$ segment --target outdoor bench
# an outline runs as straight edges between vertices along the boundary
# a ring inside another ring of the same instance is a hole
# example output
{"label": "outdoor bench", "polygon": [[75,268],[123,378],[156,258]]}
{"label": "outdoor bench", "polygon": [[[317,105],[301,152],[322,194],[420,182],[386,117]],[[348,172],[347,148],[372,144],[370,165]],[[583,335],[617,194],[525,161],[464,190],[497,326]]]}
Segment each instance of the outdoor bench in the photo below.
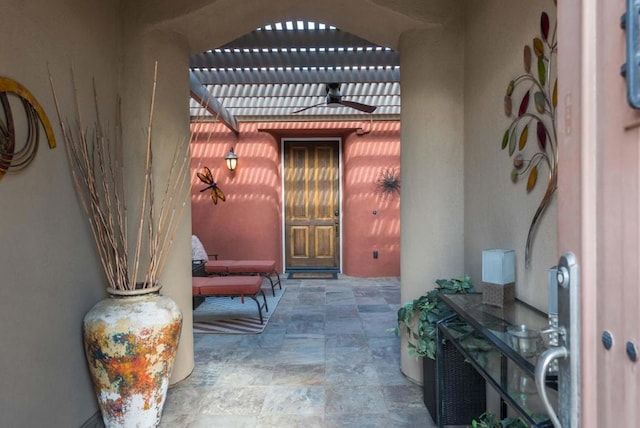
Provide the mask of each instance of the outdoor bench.
{"label": "outdoor bench", "polygon": [[[248,297],[252,299],[256,302],[261,323],[263,323],[263,309],[268,313],[268,308],[265,294],[261,288],[262,280],[262,276],[245,276],[218,276],[192,277],[192,293],[194,297],[230,297],[232,298],[239,297],[244,305],[244,298]],[[262,294],[263,303],[259,303],[258,296]]]}
{"label": "outdoor bench", "polygon": [[269,280],[272,290],[273,295],[275,296],[275,287],[277,284],[281,290],[282,288],[280,276],[276,268],[276,262],[272,260],[214,260],[205,261],[204,268],[206,273],[210,275],[219,275],[223,276],[240,275],[259,275]]}

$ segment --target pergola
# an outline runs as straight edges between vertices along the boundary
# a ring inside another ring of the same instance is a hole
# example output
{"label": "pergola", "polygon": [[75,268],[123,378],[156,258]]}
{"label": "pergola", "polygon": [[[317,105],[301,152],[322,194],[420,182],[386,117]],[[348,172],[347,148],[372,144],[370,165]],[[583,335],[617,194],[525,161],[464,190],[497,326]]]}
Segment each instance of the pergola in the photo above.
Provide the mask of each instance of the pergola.
{"label": "pergola", "polygon": [[[220,47],[194,55],[190,59],[191,121],[218,119],[237,135],[239,121],[289,121],[348,120],[356,118],[400,119],[400,67],[399,54],[388,47],[380,46],[329,25],[307,21],[286,21],[265,25]],[[327,83],[339,83],[342,99],[378,107],[370,114],[337,104],[325,105]],[[296,111],[313,105],[318,105],[298,113]]]}

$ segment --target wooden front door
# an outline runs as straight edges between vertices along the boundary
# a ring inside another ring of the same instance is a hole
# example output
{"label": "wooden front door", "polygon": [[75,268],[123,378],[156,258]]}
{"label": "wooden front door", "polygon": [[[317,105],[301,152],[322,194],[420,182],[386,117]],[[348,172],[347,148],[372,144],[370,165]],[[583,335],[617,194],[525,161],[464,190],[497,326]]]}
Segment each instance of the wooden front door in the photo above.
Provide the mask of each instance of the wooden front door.
{"label": "wooden front door", "polygon": [[640,418],[640,363],[638,356],[640,345],[640,261],[640,110],[631,109],[627,103],[625,79],[620,75],[620,66],[626,62],[624,32],[620,25],[620,18],[625,12],[625,1],[566,0],[558,1],[559,79],[559,106],[558,110],[559,134],[559,250],[576,252],[580,264],[581,320],[581,378],[579,418],[571,426],[587,428],[637,426]]}
{"label": "wooden front door", "polygon": [[337,141],[285,141],[284,157],[285,195],[285,263],[287,268],[339,268],[339,262],[339,154]]}

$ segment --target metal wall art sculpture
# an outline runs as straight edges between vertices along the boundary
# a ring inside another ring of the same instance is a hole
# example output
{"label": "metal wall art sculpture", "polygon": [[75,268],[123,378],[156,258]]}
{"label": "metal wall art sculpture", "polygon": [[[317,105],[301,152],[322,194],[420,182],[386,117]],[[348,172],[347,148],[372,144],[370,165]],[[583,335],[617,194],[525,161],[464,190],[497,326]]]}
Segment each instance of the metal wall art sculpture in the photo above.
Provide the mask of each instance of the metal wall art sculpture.
{"label": "metal wall art sculpture", "polygon": [[[17,172],[23,170],[31,163],[35,156],[38,148],[40,131],[38,121],[42,124],[51,149],[56,147],[55,137],[49,120],[43,109],[32,94],[21,84],[9,78],[0,77],[0,101],[3,113],[0,117],[0,180],[8,172]],[[16,144],[16,132],[12,110],[8,95],[18,96],[24,107],[27,127],[27,135],[23,145],[19,147]]]}
{"label": "metal wall art sculpture", "polygon": [[221,189],[217,185],[213,178],[212,174],[209,168],[205,166],[202,173],[198,172],[196,173],[199,179],[208,186],[200,190],[201,193],[211,188],[211,193],[210,195],[214,204],[217,204],[218,200],[225,201],[226,199],[225,195]]}
{"label": "metal wall art sculpture", "polygon": [[385,197],[392,197],[396,194],[400,195],[400,171],[396,168],[385,168],[380,171],[375,183],[378,192]]}
{"label": "metal wall art sculpture", "polygon": [[[503,135],[501,147],[508,150],[509,156],[513,158],[513,168],[510,179],[515,183],[523,176],[527,176],[526,192],[531,192],[537,183],[541,165],[546,165],[549,173],[546,191],[534,215],[528,233],[525,251],[525,266],[530,267],[531,247],[537,226],[543,214],[549,206],[557,188],[557,169],[558,163],[556,130],[557,78],[552,79],[551,75],[557,54],[556,23],[551,34],[549,17],[546,12],[542,12],[540,20],[540,37],[535,37],[532,43],[536,64],[535,71],[532,71],[532,49],[528,44],[524,48],[524,73],[509,82],[504,100],[505,115],[513,120]],[[524,154],[529,140],[529,128],[534,128],[538,146],[532,155]],[[512,110],[512,98],[516,96],[514,92],[518,92],[519,106],[515,114]]]}

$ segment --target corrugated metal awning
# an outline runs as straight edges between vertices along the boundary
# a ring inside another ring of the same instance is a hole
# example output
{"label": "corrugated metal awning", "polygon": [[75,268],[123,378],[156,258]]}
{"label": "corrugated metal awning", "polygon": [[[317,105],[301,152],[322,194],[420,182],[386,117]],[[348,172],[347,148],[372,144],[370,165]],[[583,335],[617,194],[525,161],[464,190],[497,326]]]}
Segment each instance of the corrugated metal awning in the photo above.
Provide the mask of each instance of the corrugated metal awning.
{"label": "corrugated metal awning", "polygon": [[[191,102],[191,114],[194,120],[202,120],[213,115],[228,118],[231,129],[235,121],[258,120],[322,120],[351,119],[355,117],[398,118],[400,113],[399,55],[391,49],[375,45],[358,37],[323,24],[306,21],[290,21],[266,25],[219,48],[195,55],[190,60],[192,87],[192,94],[199,93]],[[326,83],[341,83],[342,100],[377,106],[376,110],[370,115],[351,108],[335,104],[318,106],[294,115],[295,110],[326,102]]]}

